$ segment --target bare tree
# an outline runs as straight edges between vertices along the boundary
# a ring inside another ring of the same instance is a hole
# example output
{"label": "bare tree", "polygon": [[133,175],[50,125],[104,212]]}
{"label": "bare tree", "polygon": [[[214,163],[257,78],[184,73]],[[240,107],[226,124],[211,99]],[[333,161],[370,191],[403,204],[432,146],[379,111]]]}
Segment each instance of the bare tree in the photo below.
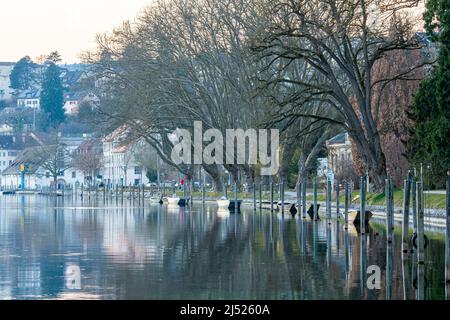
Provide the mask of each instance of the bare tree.
{"label": "bare tree", "polygon": [[[374,89],[394,80],[409,80],[413,71],[423,64],[410,67],[386,78],[374,80],[372,75],[375,62],[392,50],[409,50],[421,47],[412,33],[413,23],[406,12],[417,5],[418,0],[286,0],[277,2],[267,1],[262,7],[268,16],[266,25],[255,38],[253,48],[261,57],[270,58],[270,62],[267,67],[275,66],[280,70],[264,80],[264,86],[269,87],[283,82],[296,87],[295,94],[285,97],[282,104],[272,114],[273,118],[283,119],[287,117],[310,117],[317,120],[324,120],[338,125],[349,133],[377,188],[382,188],[386,174],[386,162],[380,141],[380,136],[374,116],[375,110],[379,109],[380,99],[373,99]],[[285,70],[291,68],[292,63],[300,60],[305,62],[308,70],[307,77],[285,77]],[[329,116],[311,114],[310,109],[318,101],[334,112]],[[376,94],[381,94],[383,90],[377,90]]]}
{"label": "bare tree", "polygon": [[60,141],[59,137],[53,137],[48,145],[42,145],[37,148],[35,156],[37,161],[40,163],[40,167],[49,172],[53,179],[53,184],[56,188],[58,176],[63,175],[65,170],[73,167],[73,158],[66,145]]}

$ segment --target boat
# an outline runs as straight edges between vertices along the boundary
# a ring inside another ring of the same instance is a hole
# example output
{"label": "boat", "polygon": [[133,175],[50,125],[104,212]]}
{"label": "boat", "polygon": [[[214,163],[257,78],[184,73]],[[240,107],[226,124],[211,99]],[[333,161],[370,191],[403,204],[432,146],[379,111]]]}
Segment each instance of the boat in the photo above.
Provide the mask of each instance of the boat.
{"label": "boat", "polygon": [[180,199],[179,197],[168,197],[166,198],[167,200],[168,205],[178,205],[178,203]]}
{"label": "boat", "polygon": [[228,208],[230,204],[230,200],[224,197],[221,198],[217,200],[216,199],[219,209],[225,208],[223,209],[228,209]]}

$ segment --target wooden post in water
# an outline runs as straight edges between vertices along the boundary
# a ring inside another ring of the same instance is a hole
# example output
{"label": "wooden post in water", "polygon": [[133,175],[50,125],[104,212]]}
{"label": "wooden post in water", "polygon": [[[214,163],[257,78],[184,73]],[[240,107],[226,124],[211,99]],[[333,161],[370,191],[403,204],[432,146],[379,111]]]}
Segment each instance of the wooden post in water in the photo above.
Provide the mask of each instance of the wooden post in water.
{"label": "wooden post in water", "polygon": [[361,178],[360,195],[360,222],[360,229],[361,235],[364,235],[366,230],[365,229],[365,221],[366,201],[366,188],[367,186],[366,181],[366,177],[364,174]]}
{"label": "wooden post in water", "polygon": [[317,196],[317,192],[316,177],[313,177],[313,208],[314,220],[318,220]]}
{"label": "wooden post in water", "polygon": [[254,181],[253,184],[253,208],[255,212],[257,210],[256,199],[256,185]]}
{"label": "wooden post in water", "polygon": [[284,196],[284,180],[281,181],[280,189],[281,207],[281,213],[284,214],[284,203],[285,205]]}
{"label": "wooden post in water", "polygon": [[273,181],[270,181],[270,209],[272,213],[273,211],[273,204],[274,194],[274,190]]}
{"label": "wooden post in water", "polygon": [[417,248],[417,264],[424,264],[424,250],[425,244],[424,221],[424,209],[423,186],[423,181],[421,181],[416,183],[417,187],[416,186],[417,192],[417,242],[416,240]]}
{"label": "wooden post in water", "polygon": [[336,180],[336,218],[339,219],[340,219],[340,193],[339,182],[340,181]]}
{"label": "wooden post in water", "polygon": [[123,205],[124,195],[124,186],[122,182],[121,189],[121,202]]}
{"label": "wooden post in water", "polygon": [[403,207],[403,211],[402,232],[402,252],[404,253],[408,252],[409,232],[409,216],[410,194],[410,171],[408,171],[407,177],[405,181],[404,182],[404,188]]}
{"label": "wooden post in water", "polygon": [[307,182],[307,178],[305,177],[303,178],[302,189],[302,213],[303,219],[306,219],[306,212],[307,214],[306,205],[306,194]]}
{"label": "wooden post in water", "polygon": [[446,199],[446,252],[445,256],[446,270],[446,292],[447,300],[449,300],[450,298],[450,243],[450,164],[448,167],[447,176]]}
{"label": "wooden post in water", "polygon": [[349,202],[349,183],[346,179],[345,183],[344,196],[344,229],[347,230],[348,230],[348,220]]}
{"label": "wooden post in water", "polygon": [[394,220],[393,203],[393,185],[392,180],[389,176],[385,181],[385,187],[386,209],[386,227],[387,239],[388,243],[392,243],[393,237],[394,223],[393,225]]}
{"label": "wooden post in water", "polygon": [[329,177],[327,177],[326,182],[326,212],[328,223],[329,224],[331,224],[331,200],[332,202],[331,180]]}

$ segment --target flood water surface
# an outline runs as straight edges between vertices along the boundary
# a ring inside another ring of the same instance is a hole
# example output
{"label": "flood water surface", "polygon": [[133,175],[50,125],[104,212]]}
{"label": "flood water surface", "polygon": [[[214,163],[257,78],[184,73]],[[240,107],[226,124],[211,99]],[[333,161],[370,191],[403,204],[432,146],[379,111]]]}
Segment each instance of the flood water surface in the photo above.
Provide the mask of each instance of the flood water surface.
{"label": "flood water surface", "polygon": [[[430,240],[425,253],[425,266],[417,266],[413,252],[402,258],[400,232],[396,229],[394,243],[388,246],[385,239],[385,226],[372,220],[370,233],[363,237],[358,236],[354,227],[345,232],[342,222],[334,221],[330,225],[326,221],[314,222],[267,211],[255,212],[250,208],[239,214],[218,211],[215,205],[195,205],[190,209],[147,203],[141,208],[126,201],[123,205],[112,200],[108,203],[75,203],[69,198],[55,202],[49,198],[29,195],[6,196],[0,196],[0,299],[417,299],[445,299],[444,260],[445,243],[443,235],[427,233]],[[379,277],[371,277],[379,269]]]}

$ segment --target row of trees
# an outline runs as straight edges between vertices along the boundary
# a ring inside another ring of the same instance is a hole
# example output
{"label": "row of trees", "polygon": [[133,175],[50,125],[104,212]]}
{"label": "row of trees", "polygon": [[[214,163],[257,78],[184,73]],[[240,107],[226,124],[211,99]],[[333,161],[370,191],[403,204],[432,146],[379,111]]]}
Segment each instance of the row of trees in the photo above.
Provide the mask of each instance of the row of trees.
{"label": "row of trees", "polygon": [[[413,21],[408,15],[409,10],[418,4],[417,0],[225,0],[161,0],[149,6],[134,23],[126,22],[111,33],[98,36],[98,50],[86,54],[86,61],[93,64],[104,83],[98,121],[105,131],[126,124],[130,129],[129,139],[143,139],[154,147],[163,160],[177,168],[189,177],[193,171],[193,166],[173,164],[170,158],[172,147],[168,134],[179,128],[193,130],[193,121],[202,121],[204,128],[217,128],[223,133],[230,128],[249,128],[268,127],[281,129],[281,165],[279,176],[285,179],[294,155],[298,155],[298,179],[305,176],[316,160],[325,140],[342,131],[348,132],[355,146],[356,155],[362,165],[362,172],[368,171],[376,188],[382,188],[387,172],[386,156],[380,138],[380,114],[384,89],[394,81],[417,80],[416,71],[428,62],[424,61],[397,69],[383,77],[373,77],[378,62],[392,52],[401,52],[421,49],[422,44],[413,34]],[[250,186],[259,172],[259,166],[224,164],[225,169],[236,179],[243,175]],[[218,190],[221,185],[221,166],[214,164],[202,164],[203,169],[212,177]]]}

